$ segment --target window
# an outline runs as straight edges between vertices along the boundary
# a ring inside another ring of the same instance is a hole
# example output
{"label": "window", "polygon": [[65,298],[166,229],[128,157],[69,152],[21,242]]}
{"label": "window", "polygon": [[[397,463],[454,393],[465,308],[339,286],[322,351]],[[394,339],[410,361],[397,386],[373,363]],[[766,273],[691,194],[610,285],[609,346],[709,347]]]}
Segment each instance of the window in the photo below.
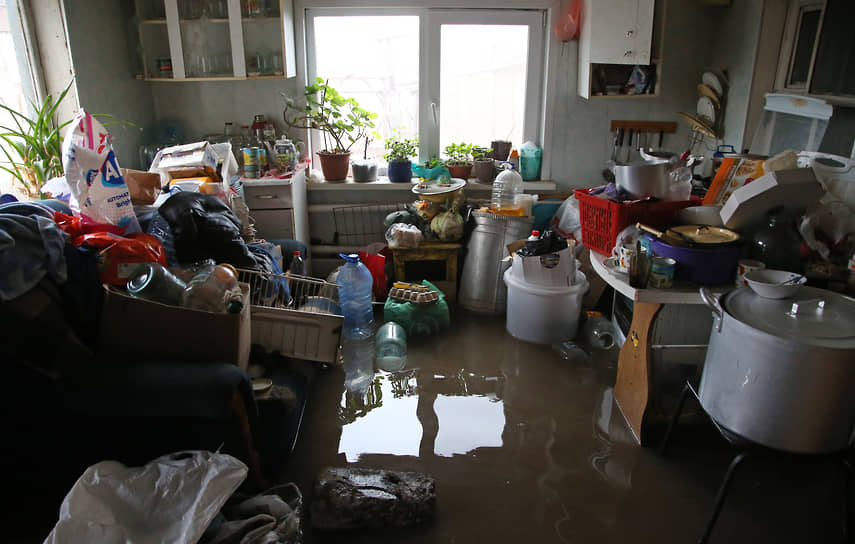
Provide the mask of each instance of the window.
{"label": "window", "polygon": [[778,72],[777,88],[788,91],[801,92],[827,97],[841,98],[851,104],[855,102],[855,36],[852,32],[852,21],[855,16],[855,3],[850,0],[791,0],[788,13]]}
{"label": "window", "polygon": [[[13,110],[27,114],[32,113],[30,104],[34,99],[33,88],[35,84],[32,78],[31,65],[26,54],[25,39],[19,3],[15,0],[0,0],[0,102]],[[26,198],[26,192],[23,187],[13,181],[13,176],[4,170],[0,170],[0,193],[11,193],[20,198]],[[0,109],[0,125],[15,127],[12,116],[7,111]],[[0,152],[0,162],[7,163],[5,155]]]}
{"label": "window", "polygon": [[516,148],[525,140],[541,140],[545,11],[509,9],[433,9],[309,8],[305,11],[307,79],[324,78],[344,96],[353,97],[364,107],[378,114],[376,125],[381,137],[368,151],[378,158],[382,153],[383,140],[399,128],[407,137],[420,136],[420,160],[438,157],[449,143],[462,141],[488,147],[492,140],[511,140]]}

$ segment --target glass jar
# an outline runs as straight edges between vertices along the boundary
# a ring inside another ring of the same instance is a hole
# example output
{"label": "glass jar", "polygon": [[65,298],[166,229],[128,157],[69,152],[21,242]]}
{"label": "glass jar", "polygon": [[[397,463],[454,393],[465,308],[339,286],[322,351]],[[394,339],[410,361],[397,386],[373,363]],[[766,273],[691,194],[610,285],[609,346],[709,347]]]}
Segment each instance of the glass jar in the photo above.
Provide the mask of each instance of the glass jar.
{"label": "glass jar", "polygon": [[751,253],[753,259],[763,262],[768,269],[784,270],[796,273],[802,273],[802,264],[800,255],[801,237],[795,229],[792,219],[782,208],[775,208],[768,213],[767,224],[756,231],[752,240]]}
{"label": "glass jar", "polygon": [[185,287],[185,283],[160,263],[145,263],[140,264],[126,286],[129,294],[134,297],[175,306],[180,306]]}

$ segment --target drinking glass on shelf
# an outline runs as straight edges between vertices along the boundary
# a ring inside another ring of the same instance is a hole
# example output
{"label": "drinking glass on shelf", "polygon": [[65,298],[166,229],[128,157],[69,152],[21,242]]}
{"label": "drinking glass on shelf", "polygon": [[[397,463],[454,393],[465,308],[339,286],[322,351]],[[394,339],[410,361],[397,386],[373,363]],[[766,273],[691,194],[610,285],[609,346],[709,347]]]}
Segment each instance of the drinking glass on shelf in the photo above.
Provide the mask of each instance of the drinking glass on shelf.
{"label": "drinking glass on shelf", "polygon": [[247,75],[252,76],[256,76],[260,74],[260,54],[251,54],[247,55],[246,62],[246,69]]}
{"label": "drinking glass on shelf", "polygon": [[258,53],[257,56],[258,70],[261,75],[268,75],[273,72],[272,65],[272,55],[264,53]]}
{"label": "drinking glass on shelf", "polygon": [[271,67],[272,73],[276,75],[280,75],[284,74],[284,70],[283,59],[281,53],[275,53],[271,55]]}

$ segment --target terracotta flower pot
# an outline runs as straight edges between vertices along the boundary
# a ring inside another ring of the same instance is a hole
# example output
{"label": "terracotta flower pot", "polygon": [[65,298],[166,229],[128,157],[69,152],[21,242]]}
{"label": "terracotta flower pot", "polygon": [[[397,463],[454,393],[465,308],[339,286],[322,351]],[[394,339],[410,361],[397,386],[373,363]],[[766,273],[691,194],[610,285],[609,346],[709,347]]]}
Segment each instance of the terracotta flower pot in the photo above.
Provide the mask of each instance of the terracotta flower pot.
{"label": "terracotta flower pot", "polygon": [[468,179],[472,170],[473,165],[471,163],[464,165],[447,165],[449,172],[453,178],[459,178],[464,180]]}
{"label": "terracotta flower pot", "polygon": [[321,167],[324,177],[327,181],[344,181],[347,177],[349,166],[350,151],[342,153],[317,152],[321,163]]}

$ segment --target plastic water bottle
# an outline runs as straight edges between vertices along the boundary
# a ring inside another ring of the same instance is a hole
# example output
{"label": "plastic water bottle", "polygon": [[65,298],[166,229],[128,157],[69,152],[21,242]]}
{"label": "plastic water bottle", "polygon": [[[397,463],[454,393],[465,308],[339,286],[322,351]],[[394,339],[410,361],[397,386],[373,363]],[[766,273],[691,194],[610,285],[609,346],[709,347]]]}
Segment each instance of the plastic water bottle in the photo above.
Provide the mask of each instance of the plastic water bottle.
{"label": "plastic water bottle", "polygon": [[348,392],[361,394],[367,391],[374,378],[374,340],[370,337],[364,338],[342,337],[341,349],[342,365],[345,373],[345,388]]}
{"label": "plastic water bottle", "polygon": [[353,338],[367,338],[373,336],[375,324],[372,305],[372,293],[373,279],[369,270],[360,261],[358,255],[354,254],[347,255],[339,254],[346,262],[339,272],[337,278],[338,291],[344,318],[342,336]]}
{"label": "plastic water bottle", "polygon": [[302,276],[306,275],[305,263],[301,255],[301,251],[294,251],[293,253],[291,262],[288,269],[291,274]]}
{"label": "plastic water bottle", "polygon": [[523,214],[519,196],[523,191],[523,183],[521,175],[512,169],[506,169],[500,172],[493,183],[491,203],[491,211],[499,214],[517,216],[522,216]]}
{"label": "plastic water bottle", "polygon": [[406,366],[407,358],[406,332],[398,323],[392,322],[387,322],[382,325],[377,332],[375,346],[375,363],[378,369],[391,372],[401,370]]}

